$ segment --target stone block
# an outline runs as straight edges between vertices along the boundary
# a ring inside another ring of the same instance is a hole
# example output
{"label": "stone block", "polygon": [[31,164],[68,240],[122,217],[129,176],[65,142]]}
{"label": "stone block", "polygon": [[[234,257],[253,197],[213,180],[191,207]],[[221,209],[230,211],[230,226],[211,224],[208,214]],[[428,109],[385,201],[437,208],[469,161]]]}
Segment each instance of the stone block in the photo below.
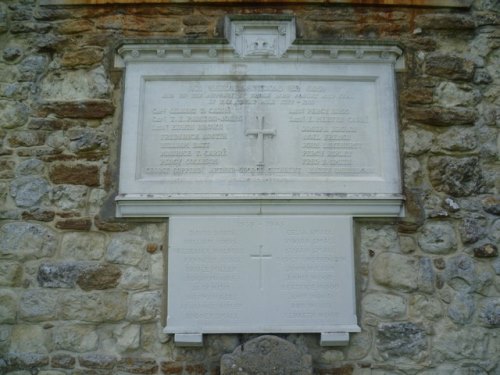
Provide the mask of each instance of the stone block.
{"label": "stone block", "polygon": [[24,104],[15,102],[0,100],[0,128],[4,128],[8,129],[17,128],[23,125],[27,122],[28,118],[30,112],[28,107]]}
{"label": "stone block", "polygon": [[52,114],[62,118],[69,118],[100,119],[112,115],[114,112],[115,108],[112,102],[108,100],[92,99],[90,100],[58,101],[56,100],[43,102],[39,107],[38,114],[42,117]]}
{"label": "stone block", "polygon": [[[149,276],[147,272],[138,269],[134,267],[129,267],[124,270],[120,282],[120,287],[126,289],[133,290],[142,289],[148,286],[149,282]],[[161,275],[164,277],[164,274]]]}
{"label": "stone block", "polygon": [[65,259],[90,260],[98,260],[102,258],[104,254],[106,242],[106,236],[100,233],[96,233],[92,232],[88,233],[80,233],[66,233],[63,235],[61,247],[62,255]]}
{"label": "stone block", "polygon": [[139,321],[141,322],[154,320],[158,318],[160,313],[161,300],[161,296],[159,291],[149,291],[145,292],[139,292],[132,295],[129,300],[129,306],[128,310],[127,319],[131,321]]}
{"label": "stone block", "polygon": [[51,181],[57,184],[61,184],[84,185],[93,187],[99,185],[99,169],[96,165],[70,164],[57,164],[51,168],[49,173]]}
{"label": "stone block", "polygon": [[392,358],[397,358],[401,357],[414,358],[422,357],[422,354],[428,350],[427,335],[422,325],[410,322],[396,322],[394,323],[383,323],[378,326],[377,331],[377,337],[376,346],[383,358],[387,359]]}
{"label": "stone block", "polygon": [[36,207],[27,211],[23,211],[21,215],[22,219],[27,221],[32,220],[47,222],[49,222],[53,220],[55,216],[55,212],[53,211],[41,208]]}
{"label": "stone block", "polygon": [[418,236],[418,243],[421,249],[425,252],[433,254],[447,254],[456,250],[457,243],[455,230],[451,224],[447,222],[427,222],[422,229]]}
{"label": "stone block", "polygon": [[454,323],[463,325],[468,323],[471,319],[476,307],[475,301],[473,295],[467,293],[461,292],[457,292],[454,296],[451,302],[448,307],[448,316]]}
{"label": "stone block", "polygon": [[79,293],[71,292],[60,297],[61,317],[68,320],[80,320],[88,322],[115,322],[124,319],[127,313],[127,294],[120,292],[103,292]]}
{"label": "stone block", "polygon": [[57,245],[57,237],[53,231],[45,227],[38,224],[19,222],[12,222],[3,225],[0,229],[0,254],[4,256],[20,259],[39,258],[52,256],[56,249]]}
{"label": "stone block", "polygon": [[497,257],[498,255],[498,247],[491,243],[487,243],[487,244],[482,245],[473,249],[473,253],[475,257],[480,258],[486,258]]}
{"label": "stone block", "polygon": [[44,134],[36,131],[30,130],[20,131],[11,133],[7,140],[10,147],[30,147],[42,145],[44,144],[45,140]]}
{"label": "stone block", "polygon": [[66,262],[52,263],[45,263],[40,265],[38,272],[37,279],[40,286],[46,288],[74,288],[75,286],[76,280],[84,268],[88,267],[88,264],[75,262],[65,261]]}
{"label": "stone block", "polygon": [[486,235],[487,222],[485,218],[481,216],[476,215],[472,215],[462,219],[462,221],[459,227],[459,231],[463,244],[471,244],[476,242],[482,238]]}
{"label": "stone block", "polygon": [[455,14],[439,13],[434,14],[421,14],[415,17],[415,26],[423,29],[436,30],[457,30],[457,32],[465,30],[473,30],[475,27],[475,22],[473,18],[468,15]]}
{"label": "stone block", "polygon": [[125,371],[129,373],[136,374],[153,374],[157,373],[158,369],[158,365],[156,360],[148,358],[128,357],[123,357],[118,361],[117,368],[118,370]]}
{"label": "stone block", "polygon": [[[51,350],[52,347],[50,337],[50,331],[46,330],[41,325],[30,325],[18,324],[13,327],[11,338],[10,352],[17,353],[25,353],[48,354]],[[44,357],[44,362],[48,363],[48,357]]]}
{"label": "stone block", "polygon": [[52,329],[52,340],[54,344],[54,348],[57,350],[63,350],[77,352],[87,352],[97,349],[98,337],[96,327],[92,325],[76,324],[59,324]]}
{"label": "stone block", "polygon": [[442,304],[439,299],[432,296],[419,294],[414,294],[410,296],[409,305],[410,311],[410,315],[412,318],[419,319],[423,317],[429,320],[436,320],[443,316],[443,309]]}
{"label": "stone block", "polygon": [[75,367],[76,360],[75,359],[72,355],[66,354],[55,354],[51,356],[51,362],[50,360],[51,367],[56,368],[58,368],[71,369]]}
{"label": "stone block", "polygon": [[57,292],[40,289],[32,289],[24,292],[21,296],[19,310],[19,314],[22,319],[29,321],[44,321],[56,319],[58,310]]}
{"label": "stone block", "polygon": [[31,158],[22,162],[16,167],[15,172],[16,176],[39,175],[43,175],[45,170],[45,164],[40,160],[35,158]]}
{"label": "stone block", "polygon": [[7,364],[10,369],[33,369],[39,367],[47,366],[49,363],[49,358],[47,355],[34,353],[10,353],[6,355],[6,360]]}
{"label": "stone block", "polygon": [[473,259],[467,255],[461,254],[447,259],[446,266],[444,273],[444,278],[447,284],[457,291],[466,292],[470,292],[479,291],[491,283],[494,276],[491,272],[487,272],[483,269],[479,267],[480,265],[475,263]]}
{"label": "stone block", "polygon": [[121,234],[113,237],[107,249],[106,258],[109,262],[113,263],[133,265],[138,265],[142,259],[146,249],[147,242],[139,236],[128,234]]}
{"label": "stone block", "polygon": [[364,312],[373,314],[382,318],[390,318],[388,319],[400,318],[404,316],[406,312],[406,302],[404,298],[400,296],[376,292],[365,295],[362,302],[362,308]]}
{"label": "stone block", "polygon": [[116,340],[116,344],[119,349],[124,352],[129,350],[138,349],[141,343],[141,326],[137,324],[123,323],[125,324],[118,325],[113,331],[113,336]]}
{"label": "stone block", "polygon": [[86,198],[88,189],[86,186],[78,185],[60,185],[53,188],[52,200],[57,207],[62,210],[73,210],[81,208],[85,205]]}
{"label": "stone block", "polygon": [[83,268],[78,276],[76,282],[81,289],[85,291],[110,289],[117,286],[122,273],[118,266],[109,264],[101,264]]}
{"label": "stone block", "polygon": [[407,107],[404,111],[405,116],[410,120],[428,125],[441,127],[446,126],[469,125],[473,125],[476,119],[476,111],[466,108],[456,107],[452,108],[440,107],[433,107],[423,106],[421,107]]}
{"label": "stone block", "polygon": [[[371,267],[374,279],[378,284],[398,290],[409,291],[413,291],[418,289],[418,282],[419,262],[418,258],[410,256],[393,253],[382,253],[375,258]],[[393,270],[398,270],[398,272],[394,272]]]}
{"label": "stone block", "polygon": [[474,76],[475,66],[474,61],[457,55],[440,53],[429,54],[426,58],[425,63],[425,72],[429,75],[455,80],[460,80],[471,81]]}
{"label": "stone block", "polygon": [[11,182],[10,189],[10,193],[18,207],[31,207],[40,203],[41,203],[51,190],[49,183],[43,178],[35,176],[23,176],[17,178]]}
{"label": "stone block", "polygon": [[483,299],[480,304],[478,310],[478,319],[481,324],[487,327],[496,328],[500,327],[500,298],[496,297],[487,298]]}
{"label": "stone block", "polygon": [[102,369],[113,369],[117,362],[117,357],[111,355],[107,355],[94,353],[87,353],[79,356],[79,362],[80,366],[89,368]]}
{"label": "stone block", "polygon": [[500,215],[500,197],[492,196],[488,196],[482,200],[482,205],[484,210],[489,213],[495,215]]}
{"label": "stone block", "polygon": [[15,293],[7,289],[2,289],[4,290],[0,290],[0,323],[15,323],[16,319],[18,299]]}
{"label": "stone block", "polygon": [[312,375],[312,360],[310,355],[300,352],[296,346],[285,340],[275,336],[265,335],[253,339],[238,347],[230,354],[223,355],[221,361],[221,375],[243,374],[254,375],[272,375],[285,374],[308,375]]}
{"label": "stone block", "polygon": [[99,63],[102,61],[104,54],[102,48],[92,47],[88,47],[84,48],[80,48],[76,51],[69,51],[64,53],[61,60],[61,66],[66,67],[72,68],[80,66],[91,66]]}
{"label": "stone block", "polygon": [[23,274],[22,268],[20,264],[16,262],[6,261],[0,261],[0,287],[19,287],[21,283]]}
{"label": "stone block", "polygon": [[55,227],[59,229],[73,230],[88,231],[91,229],[92,223],[90,219],[86,218],[74,218],[76,219],[72,219],[60,220],[55,223]]}

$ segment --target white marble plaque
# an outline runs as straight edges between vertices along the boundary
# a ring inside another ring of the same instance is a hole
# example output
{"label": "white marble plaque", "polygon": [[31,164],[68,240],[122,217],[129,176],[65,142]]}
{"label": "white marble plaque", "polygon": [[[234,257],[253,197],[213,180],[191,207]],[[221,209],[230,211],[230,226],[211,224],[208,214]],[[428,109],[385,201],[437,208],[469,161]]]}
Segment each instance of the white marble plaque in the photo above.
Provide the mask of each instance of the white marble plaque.
{"label": "white marble plaque", "polygon": [[[401,51],[395,47],[292,46],[284,54],[270,55],[255,51],[244,58],[236,55],[229,46],[211,45],[193,46],[180,45],[176,46],[128,46],[121,49],[121,58],[126,70],[120,179],[118,203],[125,205],[127,201],[163,201],[258,199],[326,199],[334,197],[362,199],[401,199],[400,181],[394,79],[394,64]],[[273,44],[256,38],[255,49]]]}
{"label": "white marble plaque", "polygon": [[168,268],[168,314],[165,332],[178,334],[235,333],[321,332],[358,332],[355,305],[352,218],[343,216],[224,216],[212,217],[186,216],[170,218],[169,225]]}

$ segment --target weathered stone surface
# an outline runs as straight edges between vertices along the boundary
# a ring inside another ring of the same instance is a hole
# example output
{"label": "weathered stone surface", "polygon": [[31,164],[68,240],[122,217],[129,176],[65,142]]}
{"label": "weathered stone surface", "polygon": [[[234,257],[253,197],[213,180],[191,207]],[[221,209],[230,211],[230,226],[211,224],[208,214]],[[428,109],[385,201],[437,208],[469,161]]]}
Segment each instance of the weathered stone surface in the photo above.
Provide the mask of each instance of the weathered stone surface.
{"label": "weathered stone surface", "polygon": [[480,290],[485,286],[490,284],[493,277],[493,275],[482,270],[479,270],[473,259],[465,255],[458,255],[447,260],[446,267],[444,271],[444,276],[447,283],[455,290],[463,292],[472,292]]}
{"label": "weathered stone surface", "polygon": [[114,236],[107,249],[106,258],[109,262],[121,264],[136,265],[142,260],[146,247],[147,242],[139,236],[127,234]]}
{"label": "weathered stone surface", "polygon": [[45,170],[45,166],[43,162],[41,160],[32,158],[19,163],[15,170],[15,175],[18,176],[39,175],[43,175]]}
{"label": "weathered stone surface", "polygon": [[497,257],[498,255],[498,247],[491,243],[487,243],[487,244],[482,245],[473,249],[474,256],[478,258],[484,258]]}
{"label": "weathered stone surface", "polygon": [[479,164],[478,158],[474,157],[457,158],[453,157],[431,157],[428,164],[431,182],[437,191],[441,191],[456,197],[461,197],[476,193],[481,191],[484,185],[484,180],[481,168]]}
{"label": "weathered stone surface", "polygon": [[45,140],[44,134],[34,131],[28,130],[26,131],[20,131],[11,133],[7,140],[10,147],[29,147],[36,146],[44,144]]}
{"label": "weathered stone surface", "polygon": [[29,114],[29,109],[26,105],[21,103],[8,101],[0,100],[0,127],[3,128],[10,129],[19,127],[23,125],[27,122]]}
{"label": "weathered stone surface", "polygon": [[456,293],[448,308],[448,316],[454,323],[459,324],[465,324],[470,321],[475,310],[475,302],[474,298],[471,294],[467,293],[460,292]]}
{"label": "weathered stone surface", "polygon": [[85,231],[89,231],[91,228],[92,223],[90,219],[86,218],[80,218],[76,219],[69,219],[57,221],[55,225],[58,229],[78,230]]}
{"label": "weathered stone surface", "polygon": [[64,324],[55,326],[52,330],[52,339],[56,350],[63,350],[79,352],[86,352],[94,350],[97,348],[98,340],[98,336],[95,327],[91,325],[75,324]]}
{"label": "weathered stone surface", "polygon": [[56,368],[58,368],[71,369],[75,367],[76,360],[73,356],[66,354],[55,354],[51,356],[51,362],[50,360],[51,367]]}
{"label": "weathered stone surface", "polygon": [[487,327],[500,327],[500,298],[485,298],[481,303],[478,309],[479,313],[478,314],[479,322],[483,325]]}
{"label": "weathered stone surface", "polygon": [[500,215],[500,198],[493,196],[488,196],[482,200],[483,209],[487,212],[494,215]]}
{"label": "weathered stone surface", "polygon": [[113,369],[117,362],[117,356],[99,354],[95,353],[82,354],[84,355],[79,356],[79,364],[84,367],[90,368],[101,369]]}
{"label": "weathered stone surface", "polygon": [[51,168],[49,173],[51,181],[57,184],[71,184],[75,185],[98,186],[99,184],[99,168],[94,165],[89,165],[77,164],[73,165],[65,164],[57,164]]}
{"label": "weathered stone surface", "polygon": [[444,326],[440,325],[436,327],[436,334],[433,340],[433,345],[432,356],[438,363],[447,360],[459,360],[475,358],[483,358],[488,355],[488,337],[485,329],[477,327],[464,327],[458,330],[452,324]]}
{"label": "weathered stone surface", "polygon": [[487,221],[484,217],[478,216],[470,216],[463,219],[459,228],[460,235],[463,243],[468,244],[474,243],[485,236],[486,232]]}
{"label": "weathered stone surface", "polygon": [[303,375],[312,374],[312,363],[310,355],[301,353],[296,346],[289,342],[275,336],[265,335],[253,339],[238,347],[230,354],[223,355],[221,361],[221,375],[243,374],[254,375],[263,375],[292,374]]}
{"label": "weathered stone surface", "polygon": [[[45,70],[48,64],[48,60],[47,56],[43,55],[28,55],[18,66],[21,76],[21,80],[26,81],[33,81],[37,79]],[[26,26],[31,27],[27,24],[19,25],[22,27]]]}
{"label": "weathered stone surface", "polygon": [[98,260],[102,258],[105,250],[106,238],[104,234],[91,232],[92,233],[65,233],[62,239],[61,248],[63,257],[67,259],[88,260]]}
{"label": "weathered stone surface", "polygon": [[409,304],[410,314],[411,317],[417,319],[424,317],[430,320],[435,320],[440,318],[443,314],[443,309],[440,301],[436,298],[428,295],[416,294],[412,294],[410,298]]}
{"label": "weathered stone surface", "polygon": [[60,299],[61,315],[63,319],[72,319],[90,322],[111,322],[121,320],[125,318],[127,311],[127,297],[126,293],[116,292],[107,292],[77,293],[73,292],[68,294],[64,294]]}
{"label": "weathered stone surface", "polygon": [[146,292],[139,292],[132,295],[129,300],[129,306],[128,310],[127,319],[131,321],[147,321],[154,320],[158,318],[160,313],[161,299],[160,291],[148,291]]}
{"label": "weathered stone surface", "polygon": [[88,48],[83,48],[76,51],[70,51],[63,54],[61,61],[61,66],[66,67],[71,67],[73,68],[79,66],[91,66],[99,63],[102,61],[104,54],[102,48],[90,47],[86,47]]}
{"label": "weathered stone surface", "polygon": [[117,286],[121,273],[120,268],[114,265],[106,264],[101,264],[83,269],[77,278],[76,283],[81,289],[86,291],[111,289]]}
{"label": "weathered stone surface", "polygon": [[57,244],[57,237],[51,230],[40,225],[36,224],[17,222],[4,224],[0,230],[0,255],[19,259],[36,258],[51,256],[55,251]]}
{"label": "weathered stone surface", "polygon": [[[418,287],[418,275],[419,263],[418,258],[394,253],[382,253],[375,258],[372,265],[373,275],[375,281],[381,285],[399,290],[410,291],[416,290]],[[396,269],[400,271],[397,272],[391,272]]]}
{"label": "weathered stone surface", "polygon": [[[135,290],[138,289],[142,289],[148,286],[149,281],[149,277],[148,273],[140,270],[134,267],[127,267],[124,271],[120,281],[120,286],[125,289]],[[152,267],[153,265],[156,263],[152,263]]]}
{"label": "weathered stone surface", "polygon": [[22,214],[21,218],[24,220],[34,220],[38,221],[49,222],[53,220],[55,216],[55,212],[50,210],[48,210],[41,208],[33,208],[28,211],[23,211]]}
{"label": "weathered stone surface", "polygon": [[37,289],[32,289],[24,292],[21,296],[19,307],[19,314],[22,319],[29,321],[43,321],[56,319],[58,311],[58,305],[57,294],[52,291]]}
{"label": "weathered stone surface", "polygon": [[[125,324],[118,325],[113,331],[113,336],[116,340],[116,344],[118,349],[124,352],[139,348],[141,341],[141,325],[137,324],[123,323]],[[156,336],[154,340],[157,340]]]}
{"label": "weathered stone surface", "polygon": [[[69,71],[63,75],[57,74],[57,72],[50,73],[41,81],[41,94],[44,99],[57,100],[64,103],[69,100],[76,101],[82,101],[82,107],[78,110],[83,112],[78,116],[65,116],[63,112],[55,112],[60,113],[60,117],[67,117],[98,118],[112,113],[112,107],[107,108],[106,105],[111,106],[110,102],[96,102],[97,105],[96,110],[101,111],[92,116],[84,111],[92,109],[92,101],[86,102],[89,99],[104,99],[110,96],[111,86],[104,68],[101,66],[89,71],[85,70],[79,70]],[[78,102],[71,102],[66,105],[77,105]]]}
{"label": "weathered stone surface", "polygon": [[43,178],[35,176],[22,176],[13,180],[10,186],[10,193],[18,207],[30,207],[40,203],[47,196],[51,189],[49,183]]}
{"label": "weathered stone surface", "polygon": [[21,265],[19,263],[10,261],[0,261],[0,287],[16,287],[20,286],[22,280],[23,272]]}
{"label": "weathered stone surface", "polygon": [[13,169],[15,164],[13,160],[0,160],[0,179],[10,179],[14,177]]}
{"label": "weathered stone surface", "polygon": [[76,34],[92,30],[94,24],[90,20],[82,19],[78,19],[74,20],[69,20],[58,25],[57,30],[60,34]]}
{"label": "weathered stone surface", "polygon": [[155,374],[158,370],[158,365],[155,359],[148,358],[127,357],[123,358],[118,361],[117,368],[119,370],[124,371],[135,374]]}
{"label": "weathered stone surface", "polygon": [[465,80],[469,81],[473,79],[475,69],[475,65],[473,61],[469,59],[457,55],[438,53],[434,53],[427,56],[425,62],[425,71],[427,74],[444,78],[458,80]]}
{"label": "weathered stone surface", "polygon": [[72,210],[80,208],[84,206],[87,194],[88,189],[86,186],[78,185],[61,185],[54,187],[53,192],[52,199],[58,208],[64,210]]}
{"label": "weathered stone surface", "polygon": [[406,117],[411,120],[429,125],[442,127],[443,126],[469,125],[473,125],[476,119],[476,115],[475,111],[467,108],[455,107],[456,108],[436,107],[409,107],[405,109]]}
{"label": "weathered stone surface", "polygon": [[457,245],[455,232],[452,225],[446,222],[427,222],[424,226],[418,236],[418,243],[423,251],[433,254],[446,254],[455,250]]}
{"label": "weathered stone surface", "polygon": [[74,262],[65,261],[58,263],[43,263],[39,268],[37,278],[39,285],[46,288],[74,288],[75,286],[76,280],[84,268],[88,266],[87,264]]}
{"label": "weathered stone surface", "polygon": [[436,146],[432,149],[437,152],[440,150],[446,150],[455,152],[458,151],[473,151],[477,147],[478,143],[477,138],[473,129],[466,128],[460,127],[454,127],[439,135],[437,138]]}
{"label": "weathered stone surface", "polygon": [[163,254],[161,251],[151,255],[151,265],[150,280],[153,285],[159,286],[163,284],[165,275],[165,267]]}
{"label": "weathered stone surface", "polygon": [[12,291],[4,289],[6,290],[0,290],[0,323],[13,323],[16,321],[16,317],[18,300],[16,294]]}
{"label": "weathered stone surface", "polygon": [[415,17],[415,26],[423,29],[438,30],[457,30],[462,31],[465,29],[475,29],[475,23],[473,18],[467,15],[456,14],[440,13],[441,14],[435,13],[437,14],[422,14]]}
{"label": "weathered stone surface", "polygon": [[425,153],[431,149],[434,136],[432,132],[427,131],[423,129],[416,128],[412,128],[407,130],[403,133],[404,139],[404,152],[409,155],[419,155]]}
{"label": "weathered stone surface", "polygon": [[148,17],[136,16],[130,16],[126,17],[122,15],[112,15],[114,16],[100,17],[95,24],[98,29],[111,30],[121,30],[145,32],[168,33],[177,33],[183,28],[178,20],[171,19],[167,22],[162,22],[158,19]]}
{"label": "weathered stone surface", "polygon": [[10,46],[3,49],[2,54],[3,59],[6,61],[12,62],[20,58],[23,54],[23,50],[21,47],[17,46]]}
{"label": "weathered stone surface", "polygon": [[[16,324],[13,328],[11,338],[10,352],[17,353],[27,353],[48,354],[51,350],[52,346],[50,338],[50,332],[37,325]],[[44,357],[43,362],[48,364],[48,357]]]}
{"label": "weathered stone surface", "polygon": [[96,100],[61,101],[53,100],[42,103],[39,107],[39,115],[43,117],[48,115],[53,114],[59,117],[70,118],[100,119],[108,116],[114,113],[115,108],[112,102],[108,100],[102,100],[94,99]]}
{"label": "weathered stone surface", "polygon": [[383,358],[393,358],[402,357],[415,358],[422,357],[422,354],[428,349],[427,336],[423,327],[418,324],[410,322],[397,322],[395,323],[383,323],[378,326],[376,346]]}
{"label": "weathered stone surface", "polygon": [[96,132],[95,130],[83,128],[84,129],[73,129],[68,132],[68,136],[70,140],[69,148],[71,151],[76,153],[81,152],[86,152],[99,149],[106,149],[108,146],[108,140],[106,136],[102,134]]}
{"label": "weathered stone surface", "polygon": [[373,314],[383,318],[399,318],[403,317],[406,312],[406,302],[404,298],[400,296],[376,292],[368,294],[363,298],[362,305],[363,310],[367,313]]}
{"label": "weathered stone surface", "polygon": [[48,365],[49,361],[49,357],[47,355],[34,353],[10,353],[6,355],[6,361],[9,368],[14,369],[31,369]]}

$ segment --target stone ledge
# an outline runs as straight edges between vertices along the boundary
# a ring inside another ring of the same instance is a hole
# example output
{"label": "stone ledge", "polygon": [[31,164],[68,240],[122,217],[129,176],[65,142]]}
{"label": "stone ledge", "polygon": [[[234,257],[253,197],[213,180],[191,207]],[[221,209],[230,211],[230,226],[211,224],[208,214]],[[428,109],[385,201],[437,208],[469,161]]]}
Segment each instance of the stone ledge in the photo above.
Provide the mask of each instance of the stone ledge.
{"label": "stone ledge", "polygon": [[275,0],[258,0],[254,1],[248,0],[39,0],[41,6],[66,5],[92,5],[115,4],[207,4],[220,3],[241,4],[253,4],[257,3],[268,4],[287,4],[291,3],[296,4],[343,4],[366,5],[370,6],[374,5],[393,6],[435,7],[469,8],[474,0],[367,0]]}

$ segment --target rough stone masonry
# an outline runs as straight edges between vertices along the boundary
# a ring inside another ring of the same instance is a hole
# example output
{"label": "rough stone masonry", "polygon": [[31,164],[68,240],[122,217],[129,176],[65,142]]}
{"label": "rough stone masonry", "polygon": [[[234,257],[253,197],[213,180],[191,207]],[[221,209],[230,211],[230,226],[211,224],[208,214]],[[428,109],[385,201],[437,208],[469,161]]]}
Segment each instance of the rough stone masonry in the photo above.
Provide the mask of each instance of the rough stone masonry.
{"label": "rough stone masonry", "polygon": [[0,3],[0,308],[0,373],[53,375],[72,374],[218,374],[221,357],[255,336],[251,335],[208,335],[203,348],[178,348],[162,331],[163,249],[167,227],[165,222],[114,221],[112,198],[116,192],[123,86],[122,71],[111,68],[116,46],[126,39],[173,38],[221,38],[220,22],[225,14],[289,14],[297,18],[299,39],[325,41],[395,42],[403,48],[408,69],[397,76],[406,216],[398,220],[357,221],[358,318],[363,332],[352,335],[348,347],[321,348],[316,336],[304,334],[281,335],[305,355],[310,353],[315,374],[500,374],[500,196],[499,161],[500,135],[500,9],[496,0],[475,0],[470,8],[457,8],[283,3],[274,5],[184,4],[41,6],[34,0],[8,0]]}

